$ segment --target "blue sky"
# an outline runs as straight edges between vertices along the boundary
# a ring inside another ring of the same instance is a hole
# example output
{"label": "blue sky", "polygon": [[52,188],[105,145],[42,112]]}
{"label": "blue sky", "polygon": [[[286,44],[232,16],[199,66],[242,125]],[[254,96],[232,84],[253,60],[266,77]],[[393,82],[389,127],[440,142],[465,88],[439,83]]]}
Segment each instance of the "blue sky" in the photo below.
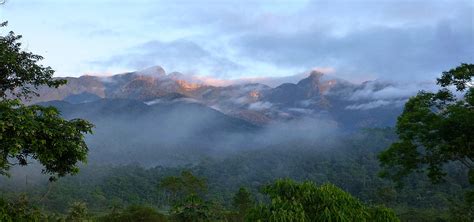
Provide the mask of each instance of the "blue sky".
{"label": "blue sky", "polygon": [[167,72],[176,71],[191,74],[229,79],[247,77],[286,76],[317,68],[331,71],[333,75],[350,80],[359,81],[377,78],[410,81],[432,80],[441,72],[464,62],[474,62],[474,2],[466,0],[351,0],[309,0],[301,1],[279,0],[242,0],[238,1],[210,0],[195,1],[185,0],[150,1],[144,0],[124,1],[90,0],[8,0],[5,5],[0,6],[0,19],[9,21],[8,29],[22,35],[25,49],[44,56],[44,63],[56,69],[56,76],[77,76],[85,74],[98,74],[102,75],[142,69],[154,65],[161,65]]}

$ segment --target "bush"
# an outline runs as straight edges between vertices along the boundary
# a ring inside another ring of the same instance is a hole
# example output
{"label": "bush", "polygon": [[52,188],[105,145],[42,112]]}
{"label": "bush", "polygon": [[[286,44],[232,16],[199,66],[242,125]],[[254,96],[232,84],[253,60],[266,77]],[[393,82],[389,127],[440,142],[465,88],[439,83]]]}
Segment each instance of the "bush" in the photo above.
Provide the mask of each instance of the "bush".
{"label": "bush", "polygon": [[273,184],[264,188],[263,193],[269,195],[271,202],[268,204],[261,204],[252,209],[246,217],[247,221],[321,221],[400,221],[392,210],[381,206],[373,207],[366,206],[348,193],[331,184],[326,184],[318,187],[314,183],[310,182],[297,183],[288,179],[286,180],[278,180]]}
{"label": "bush", "polygon": [[19,199],[13,202],[9,202],[5,200],[0,198],[0,221],[8,222],[17,221],[43,221],[46,217],[36,208],[30,206],[26,197],[27,196],[21,196]]}

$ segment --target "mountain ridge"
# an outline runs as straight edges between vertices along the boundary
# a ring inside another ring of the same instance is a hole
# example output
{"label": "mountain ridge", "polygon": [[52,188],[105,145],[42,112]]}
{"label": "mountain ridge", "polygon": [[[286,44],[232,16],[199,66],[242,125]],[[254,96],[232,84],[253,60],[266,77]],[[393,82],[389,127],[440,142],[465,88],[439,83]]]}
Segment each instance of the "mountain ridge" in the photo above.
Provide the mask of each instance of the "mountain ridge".
{"label": "mountain ridge", "polygon": [[[323,73],[313,70],[307,73],[307,77],[302,79],[296,83],[284,83],[274,87],[259,83],[247,83],[233,84],[226,86],[216,86],[208,84],[196,78],[176,72],[167,74],[161,66],[155,66],[146,69],[104,77],[94,76],[66,77],[69,83],[56,89],[40,87],[39,91],[40,97],[34,99],[30,103],[46,102],[56,100],[64,100],[76,103],[86,103],[101,99],[127,99],[136,100],[149,104],[154,104],[176,100],[199,103],[227,115],[241,119],[257,125],[263,125],[275,122],[284,121],[306,117],[329,116],[336,119],[344,127],[351,128],[388,126],[394,123],[395,119],[393,115],[402,112],[399,104],[393,105],[386,102],[379,102],[375,99],[355,100],[353,97],[370,86],[370,90],[376,91],[390,86],[385,84],[366,82],[359,84],[351,83],[345,80],[329,77]],[[395,111],[386,116],[368,121],[360,118],[368,118],[364,113],[364,108],[369,108],[374,112],[378,112],[378,109],[391,109]],[[362,101],[373,104],[364,106],[357,103]],[[353,118],[338,118],[345,115],[353,116]]]}

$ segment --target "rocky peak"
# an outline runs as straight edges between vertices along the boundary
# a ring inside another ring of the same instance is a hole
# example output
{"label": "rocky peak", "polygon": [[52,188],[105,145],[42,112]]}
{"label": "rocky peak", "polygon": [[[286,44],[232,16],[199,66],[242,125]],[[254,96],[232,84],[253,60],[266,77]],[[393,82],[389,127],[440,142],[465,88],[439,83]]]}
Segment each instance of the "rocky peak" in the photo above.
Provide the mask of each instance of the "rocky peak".
{"label": "rocky peak", "polygon": [[297,85],[303,87],[312,87],[310,88],[318,87],[320,83],[321,79],[324,75],[323,73],[316,71],[311,71],[311,72],[308,77],[299,81]]}
{"label": "rocky peak", "polygon": [[165,76],[166,74],[165,70],[160,66],[153,66],[136,72],[136,74],[150,76],[154,76],[158,77],[161,76]]}
{"label": "rocky peak", "polygon": [[306,97],[315,97],[315,96],[319,97],[322,89],[322,80],[321,80],[324,75],[323,73],[316,71],[311,71],[311,72],[307,78],[303,79],[297,83],[297,86],[302,89],[305,93]]}
{"label": "rocky peak", "polygon": [[321,72],[314,70],[312,71],[311,71],[308,78],[315,80],[318,80],[323,76],[325,75]]}

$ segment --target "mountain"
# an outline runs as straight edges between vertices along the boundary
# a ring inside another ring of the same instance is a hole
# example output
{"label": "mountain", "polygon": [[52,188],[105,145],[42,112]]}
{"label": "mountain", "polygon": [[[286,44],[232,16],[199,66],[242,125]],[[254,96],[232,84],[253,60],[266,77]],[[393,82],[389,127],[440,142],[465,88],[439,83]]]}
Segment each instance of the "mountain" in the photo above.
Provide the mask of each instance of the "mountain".
{"label": "mountain", "polygon": [[38,90],[41,96],[30,102],[57,107],[66,119],[83,118],[91,121],[95,126],[93,135],[88,135],[86,139],[90,148],[89,163],[130,164],[136,162],[146,166],[172,166],[198,163],[209,157],[218,158],[237,151],[258,149],[263,147],[284,146],[291,146],[295,144],[308,144],[316,147],[324,143],[330,143],[338,132],[352,131],[359,128],[393,126],[406,97],[401,96],[389,97],[397,86],[381,81],[372,81],[356,84],[315,71],[308,72],[306,77],[295,83],[286,83],[273,87],[258,83],[246,83],[223,86],[215,86],[207,84],[194,77],[175,72],[167,74],[162,68],[157,66],[138,71],[104,77],[100,76],[83,76],[76,78],[67,78],[68,84],[55,89],[42,87]]}
{"label": "mountain", "polygon": [[62,100],[72,103],[88,103],[103,99],[117,99],[134,100],[150,105],[174,102],[191,102],[216,110],[225,115],[243,120],[255,125],[264,126],[272,123],[303,118],[327,118],[336,121],[341,128],[352,129],[364,127],[380,127],[393,125],[397,115],[401,112],[401,108],[406,98],[387,99],[369,96],[393,87],[391,84],[380,81],[372,81],[356,84],[344,80],[331,77],[317,71],[311,71],[307,73],[307,77],[296,83],[285,83],[273,88],[263,84],[255,83],[248,83],[224,86],[215,86],[207,84],[197,78],[176,72],[167,74],[162,67],[156,66],[142,70],[105,77],[91,76],[82,76],[78,78],[67,78],[68,84],[55,89],[44,87],[39,88],[40,97],[35,99],[32,103],[56,100]]}
{"label": "mountain", "polygon": [[328,91],[335,82],[334,80],[328,81],[322,80],[324,74],[314,71],[312,71],[307,78],[300,80],[297,84],[287,83],[281,85],[267,92],[265,96],[265,99],[270,102],[278,105],[284,107],[301,108],[317,110],[328,108],[329,104],[324,95],[324,93]]}
{"label": "mountain", "polygon": [[84,92],[77,94],[73,94],[66,96],[63,100],[67,102],[75,104],[80,103],[84,103],[96,101],[101,99],[102,98],[97,95],[92,93]]}

